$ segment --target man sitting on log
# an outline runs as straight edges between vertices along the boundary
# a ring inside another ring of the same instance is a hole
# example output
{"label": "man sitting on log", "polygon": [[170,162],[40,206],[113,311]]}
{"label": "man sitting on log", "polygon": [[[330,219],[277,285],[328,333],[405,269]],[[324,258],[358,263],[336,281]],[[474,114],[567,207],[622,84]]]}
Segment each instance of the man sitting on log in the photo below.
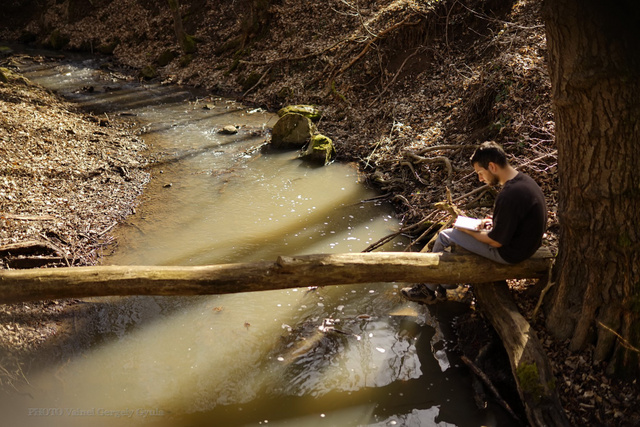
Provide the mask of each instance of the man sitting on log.
{"label": "man sitting on log", "polygon": [[[515,264],[531,257],[541,245],[547,221],[547,212],[544,194],[538,185],[530,176],[518,171],[509,164],[505,153],[501,146],[491,140],[477,148],[470,160],[478,176],[480,181],[492,186],[499,184],[503,186],[495,201],[493,219],[483,219],[479,230],[474,231],[457,227],[440,231],[431,252],[440,252],[454,244],[493,261],[504,264]],[[432,303],[440,299],[446,299],[446,289],[453,289],[458,285],[417,284],[412,287],[402,288],[401,293],[409,300],[425,303]]]}

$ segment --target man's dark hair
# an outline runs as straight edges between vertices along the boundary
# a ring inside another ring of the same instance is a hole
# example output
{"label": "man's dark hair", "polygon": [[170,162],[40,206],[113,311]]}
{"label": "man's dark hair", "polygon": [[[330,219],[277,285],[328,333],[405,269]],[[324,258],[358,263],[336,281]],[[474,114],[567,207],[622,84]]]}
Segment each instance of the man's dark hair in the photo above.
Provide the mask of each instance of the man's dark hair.
{"label": "man's dark hair", "polygon": [[488,169],[490,161],[502,168],[506,167],[508,163],[507,157],[505,152],[501,146],[493,141],[486,141],[477,148],[470,159],[472,165],[478,163],[483,169]]}

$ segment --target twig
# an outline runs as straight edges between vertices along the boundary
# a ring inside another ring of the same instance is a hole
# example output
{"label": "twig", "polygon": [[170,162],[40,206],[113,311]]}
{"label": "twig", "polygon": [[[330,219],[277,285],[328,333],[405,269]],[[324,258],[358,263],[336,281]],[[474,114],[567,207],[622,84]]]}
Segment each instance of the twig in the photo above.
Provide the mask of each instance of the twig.
{"label": "twig", "polygon": [[415,49],[413,53],[408,56],[405,59],[392,79],[384,88],[379,94],[368,106],[368,108],[371,108],[382,96],[389,88],[391,86],[394,84],[397,78],[400,74],[406,63],[419,52],[420,47],[419,47]]}
{"label": "twig", "polygon": [[[385,36],[390,32],[397,28],[403,26],[412,16],[407,16],[404,20],[380,32],[375,38],[371,39],[356,57],[348,64],[340,70],[338,71],[337,75],[342,74],[358,62],[368,51],[373,43],[379,39]],[[416,25],[418,22],[407,24],[408,25]]]}
{"label": "twig", "polygon": [[313,52],[308,54],[296,57],[285,57],[279,58],[269,61],[250,61],[240,60],[239,62],[243,64],[258,66],[271,65],[280,62],[287,62],[298,61],[308,59],[314,57],[319,56],[335,48],[341,44],[351,40],[347,38],[341,40],[326,48],[322,50],[317,52]]}
{"label": "twig", "polygon": [[553,263],[551,263],[548,270],[547,275],[547,282],[540,295],[537,302],[532,314],[532,319],[536,320],[535,319],[545,297],[547,293],[556,283],[551,280],[552,274]]}
{"label": "twig", "polygon": [[361,252],[370,252],[385,244],[401,234],[409,232],[416,228],[420,226],[431,219],[431,217],[438,211],[435,211],[418,222],[409,226],[404,227],[393,233],[385,236],[376,242],[370,245]]}
{"label": "twig", "polygon": [[500,395],[500,394],[486,374],[475,365],[470,359],[463,355],[462,354],[461,359],[471,370],[478,378],[480,378],[493,394],[499,403],[513,418],[519,422],[521,422],[520,418],[514,412],[509,405]]}
{"label": "twig", "polygon": [[432,230],[438,226],[438,222],[434,222],[430,227],[417,238],[415,239],[408,245],[407,246],[404,251],[406,252],[407,251],[413,246],[420,241],[426,236],[432,232]]}
{"label": "twig", "polygon": [[247,94],[257,87],[262,81],[264,78],[270,71],[272,67],[268,67],[266,71],[265,71],[257,82],[243,94],[241,98],[245,98]]}
{"label": "twig", "polygon": [[598,325],[615,335],[619,340],[621,345],[628,350],[638,353],[640,353],[640,349],[636,348],[618,333],[616,331],[605,325],[602,322],[598,321]]}
{"label": "twig", "polygon": [[471,191],[452,200],[454,203],[470,196],[482,191],[487,191],[485,190],[489,189],[489,185],[486,184],[482,186],[475,189]]}
{"label": "twig", "polygon": [[442,144],[444,145],[439,145],[426,147],[419,150],[416,154],[418,155],[422,155],[428,152],[434,151],[454,149],[454,150],[467,148],[474,149],[479,146],[474,144],[469,145],[447,144]]}
{"label": "twig", "polygon": [[553,150],[553,151],[544,154],[533,159],[527,161],[517,166],[519,168],[521,168],[527,166],[531,164],[539,161],[545,158],[550,157],[557,156],[557,150]]}
{"label": "twig", "polygon": [[447,48],[447,52],[451,51],[450,50],[448,33],[449,25],[449,21],[450,15],[453,9],[458,2],[459,1],[455,0],[451,7],[447,13],[445,27],[445,44]]}

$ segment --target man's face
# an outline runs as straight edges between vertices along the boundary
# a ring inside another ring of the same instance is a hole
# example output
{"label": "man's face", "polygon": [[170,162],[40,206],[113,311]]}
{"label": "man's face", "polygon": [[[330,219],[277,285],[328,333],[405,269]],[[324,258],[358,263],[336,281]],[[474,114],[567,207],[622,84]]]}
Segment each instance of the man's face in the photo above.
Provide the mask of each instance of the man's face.
{"label": "man's face", "polygon": [[493,163],[489,163],[489,169],[484,168],[477,163],[474,163],[473,165],[476,172],[480,181],[487,184],[491,186],[495,186],[499,184],[499,179],[497,175],[491,172],[492,167]]}

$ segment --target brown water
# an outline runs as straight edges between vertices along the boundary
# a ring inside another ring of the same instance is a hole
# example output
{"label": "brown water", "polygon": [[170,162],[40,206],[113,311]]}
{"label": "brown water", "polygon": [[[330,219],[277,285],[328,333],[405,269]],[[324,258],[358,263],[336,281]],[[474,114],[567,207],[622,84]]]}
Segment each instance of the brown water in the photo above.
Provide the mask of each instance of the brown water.
{"label": "brown water", "polygon": [[[21,394],[4,398],[2,426],[137,425],[164,426],[233,426],[256,425],[297,426],[459,426],[508,425],[501,413],[474,407],[469,378],[446,348],[449,325],[459,308],[452,302],[431,309],[401,300],[397,294],[398,284],[372,284],[311,289],[303,282],[299,289],[200,297],[141,297],[93,299],[91,315],[45,367],[28,375],[30,386]],[[140,207],[117,231],[120,246],[105,264],[193,265],[275,259],[278,255],[359,251],[399,227],[389,206],[365,201],[377,195],[360,184],[356,169],[339,163],[316,169],[300,162],[292,152],[263,154],[257,149],[276,119],[272,114],[222,99],[206,100],[214,109],[202,109],[204,101],[179,88],[132,84],[111,80],[97,70],[94,60],[31,71],[29,77],[94,108],[130,114],[146,129],[145,140],[165,160],[152,168],[152,178]],[[238,135],[220,135],[215,130],[227,124],[241,125]],[[92,95],[74,93],[76,89],[90,83],[97,89]],[[120,85],[121,90],[104,93],[100,85]],[[384,250],[403,250],[401,240]]]}

